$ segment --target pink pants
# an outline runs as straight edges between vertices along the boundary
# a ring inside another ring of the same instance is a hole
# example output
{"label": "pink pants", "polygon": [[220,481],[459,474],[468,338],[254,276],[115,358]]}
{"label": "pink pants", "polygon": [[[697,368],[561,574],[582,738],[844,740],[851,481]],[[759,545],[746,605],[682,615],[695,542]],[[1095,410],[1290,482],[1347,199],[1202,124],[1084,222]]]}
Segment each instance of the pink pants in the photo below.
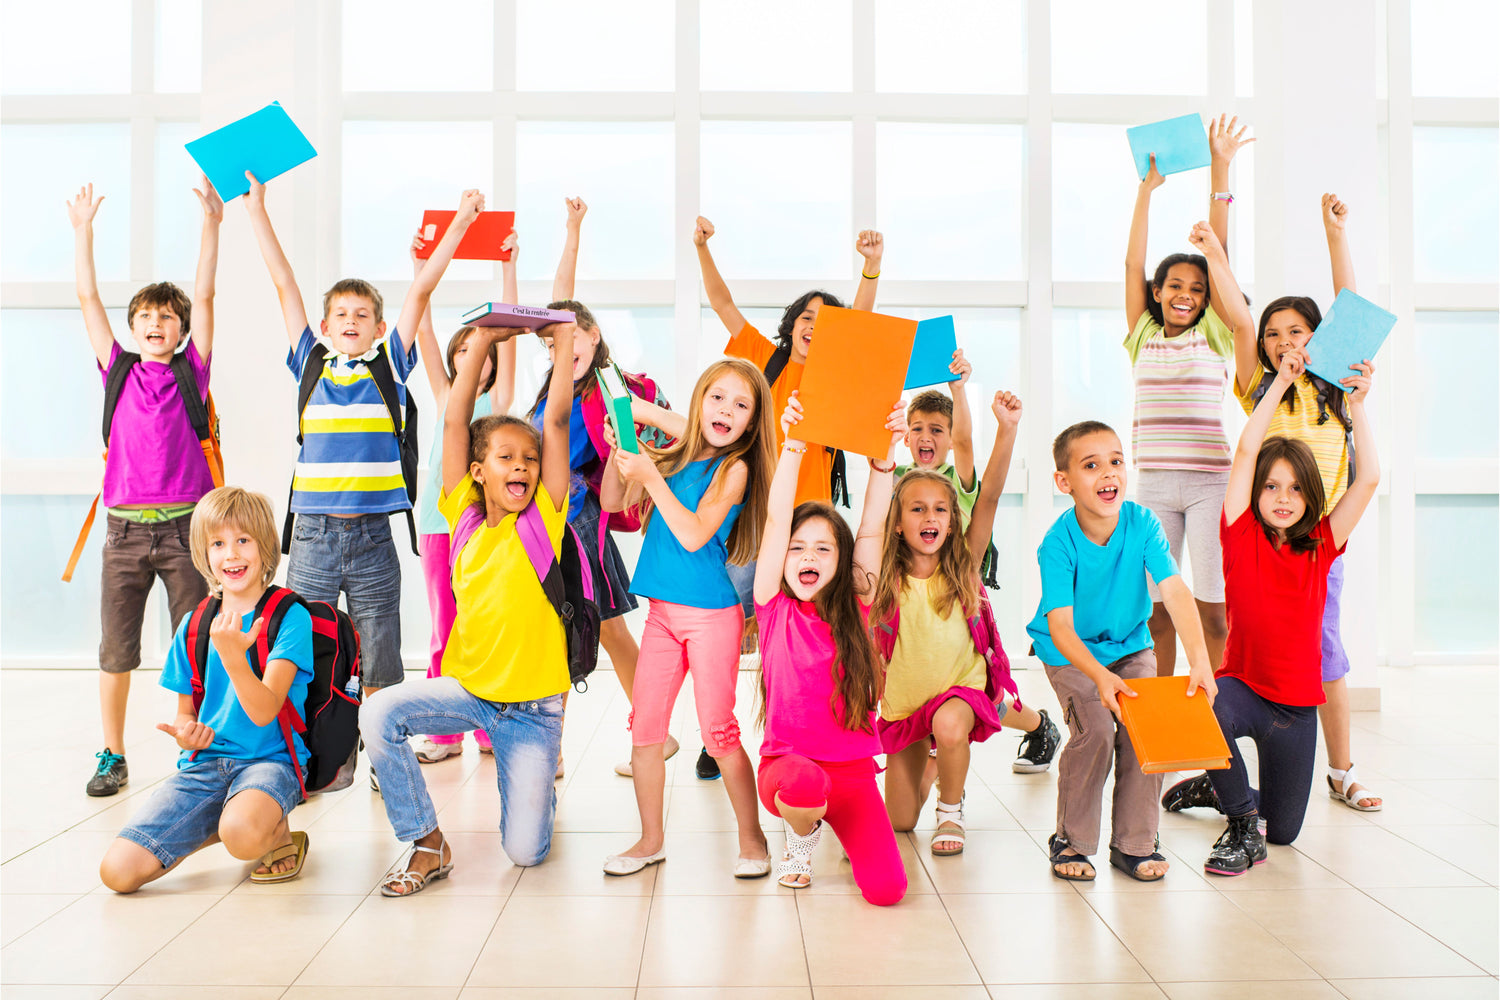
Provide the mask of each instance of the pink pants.
{"label": "pink pants", "polygon": [[735,694],[744,616],[738,605],[722,609],[701,609],[653,599],[643,631],[632,694],[633,708],[629,722],[634,746],[649,746],[665,741],[675,700],[689,671],[693,677],[695,702],[703,743],[709,754],[716,758],[730,755],[741,747],[739,728],[734,712]]}
{"label": "pink pants", "polygon": [[[421,559],[432,624],[430,644],[430,661],[426,677],[433,678],[442,676],[441,663],[448,639],[456,618],[456,601],[452,590],[450,562],[450,536],[446,534],[424,534],[419,537]],[[462,742],[463,734],[433,735],[428,738],[435,744],[457,744]],[[488,735],[482,730],[475,730],[476,738],[480,746],[489,746]]]}
{"label": "pink pants", "polygon": [[844,762],[821,762],[793,754],[761,758],[756,782],[762,804],[774,815],[781,815],[775,800],[778,796],[787,807],[814,808],[826,805],[824,818],[838,837],[851,862],[854,878],[865,900],[879,906],[893,905],[904,897],[907,887],[907,878],[885,806],[876,784],[874,759],[866,758]]}

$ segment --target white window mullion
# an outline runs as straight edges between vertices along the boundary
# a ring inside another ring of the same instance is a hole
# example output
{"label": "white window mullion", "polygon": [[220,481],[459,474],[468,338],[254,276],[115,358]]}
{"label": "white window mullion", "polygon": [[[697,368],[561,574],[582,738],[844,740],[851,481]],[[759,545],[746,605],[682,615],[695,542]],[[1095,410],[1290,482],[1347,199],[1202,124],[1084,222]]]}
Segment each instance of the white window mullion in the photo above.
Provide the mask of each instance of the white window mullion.
{"label": "white window mullion", "polygon": [[[512,210],[517,203],[517,112],[516,91],[517,21],[516,0],[495,0],[493,11],[493,88],[491,120],[492,134],[493,190],[488,192],[487,206],[492,210]],[[550,284],[541,297],[531,298],[522,297],[522,303],[535,304],[551,301]],[[502,276],[500,262],[494,262],[492,280],[498,290]],[[496,291],[468,301],[484,301],[500,296]]]}
{"label": "white window mullion", "polygon": [[298,73],[297,99],[304,107],[315,108],[316,145],[320,170],[294,173],[294,198],[297,208],[292,235],[298,246],[315,248],[315,268],[312,274],[299,277],[314,330],[322,316],[321,292],[343,277],[342,248],[342,139],[343,135],[342,36],[342,0],[328,0],[322,4],[297,7],[300,21],[297,43],[297,67],[306,66],[309,59],[316,62],[317,72],[309,74]]}
{"label": "white window mullion", "polygon": [[[1027,552],[1053,522],[1051,441],[1058,428],[1053,428],[1052,245],[1052,150],[1051,37],[1050,10],[1047,0],[1029,0],[1027,7],[1027,75],[1025,256],[1027,275],[1027,292],[1020,349],[1024,383],[1020,390],[1028,412],[1023,424],[1024,442],[1022,453],[1025,472],[1024,531]],[[1024,608],[1035,607],[1040,597],[1039,573],[1033,559],[1020,568]]]}
{"label": "white window mullion", "polygon": [[[675,255],[673,303],[677,385],[691,387],[706,360],[721,352],[705,345],[701,316],[700,279],[696,251],[691,236],[700,208],[701,189],[700,174],[701,153],[700,32],[699,10],[696,0],[677,0],[675,15],[676,94],[674,111],[675,165],[674,239]],[[677,402],[678,407],[687,405],[686,399]]]}
{"label": "white window mullion", "polygon": [[130,187],[130,227],[129,274],[132,283],[154,282],[154,184],[155,122],[150,112],[154,80],[154,0],[132,0],[131,84],[132,88]]}

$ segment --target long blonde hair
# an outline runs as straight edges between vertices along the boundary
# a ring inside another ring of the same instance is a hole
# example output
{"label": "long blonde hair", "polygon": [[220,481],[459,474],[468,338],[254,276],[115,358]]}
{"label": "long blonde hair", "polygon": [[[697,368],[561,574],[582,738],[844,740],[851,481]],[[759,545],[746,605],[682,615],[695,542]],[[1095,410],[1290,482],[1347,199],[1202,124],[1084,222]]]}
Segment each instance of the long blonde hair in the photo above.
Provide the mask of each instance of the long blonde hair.
{"label": "long blonde hair", "polygon": [[[708,389],[719,376],[727,372],[737,375],[749,386],[754,397],[754,411],[745,432],[729,445],[705,495],[722,489],[728,472],[739,460],[745,464],[747,475],[742,509],[729,537],[727,549],[730,562],[743,566],[755,557],[759,543],[759,533],[767,514],[770,481],[775,465],[776,436],[770,387],[762,371],[743,359],[725,358],[708,366],[698,379],[685,412],[686,429],[682,437],[663,450],[642,444],[645,453],[652,457],[664,478],[669,478],[696,460],[710,447],[703,433],[701,422],[703,400]],[[627,506],[639,506],[643,528],[648,524],[653,511],[652,502],[633,484],[627,494]]]}
{"label": "long blonde hair", "polygon": [[888,621],[895,611],[911,569],[911,551],[904,538],[897,533],[904,507],[904,497],[909,490],[918,484],[938,485],[946,492],[950,515],[949,529],[938,554],[938,567],[932,578],[930,596],[934,610],[942,617],[948,617],[956,603],[966,619],[978,609],[978,568],[966,540],[956,490],[948,477],[933,471],[914,469],[905,474],[897,484],[886,519],[884,547],[870,614],[871,625]]}

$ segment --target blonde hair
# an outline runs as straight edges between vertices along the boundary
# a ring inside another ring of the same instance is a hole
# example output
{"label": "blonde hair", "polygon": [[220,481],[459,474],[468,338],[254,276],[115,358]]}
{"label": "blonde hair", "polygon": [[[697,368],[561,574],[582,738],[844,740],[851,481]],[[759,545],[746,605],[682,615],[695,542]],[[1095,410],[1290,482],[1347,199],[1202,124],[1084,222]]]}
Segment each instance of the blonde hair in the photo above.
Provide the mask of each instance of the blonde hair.
{"label": "blonde hair", "polygon": [[262,565],[261,586],[269,586],[275,575],[280,557],[280,539],[271,502],[266,496],[232,485],[213,489],[197,503],[190,522],[190,550],[194,567],[203,575],[212,591],[222,594],[222,585],[212,573],[208,558],[209,538],[227,525],[246,533],[256,544]]}
{"label": "blonde hair", "polygon": [[903,511],[903,497],[909,489],[920,483],[938,486],[946,492],[950,518],[949,529],[938,554],[938,567],[932,577],[929,592],[933,609],[940,616],[947,619],[956,603],[966,619],[978,608],[979,595],[977,567],[965,536],[955,487],[948,477],[932,471],[914,469],[905,474],[898,483],[887,514],[881,565],[871,605],[870,620],[872,624],[884,623],[890,619],[898,604],[911,568],[911,551],[905,539],[897,533]]}

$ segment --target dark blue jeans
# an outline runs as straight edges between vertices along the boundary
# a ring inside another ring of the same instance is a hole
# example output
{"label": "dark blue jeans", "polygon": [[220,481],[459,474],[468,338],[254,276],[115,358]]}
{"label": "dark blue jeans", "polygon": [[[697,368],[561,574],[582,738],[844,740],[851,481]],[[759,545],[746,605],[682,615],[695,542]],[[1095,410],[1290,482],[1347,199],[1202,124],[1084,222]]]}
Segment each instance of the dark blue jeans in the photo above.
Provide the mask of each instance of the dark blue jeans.
{"label": "dark blue jeans", "polygon": [[[1309,798],[1315,763],[1317,715],[1316,706],[1288,706],[1264,699],[1238,678],[1228,677],[1218,679],[1218,694],[1212,707],[1231,750],[1230,768],[1207,772],[1226,816],[1241,816],[1258,811],[1267,823],[1267,841],[1277,844],[1290,844],[1300,832]],[[1235,739],[1248,736],[1255,742],[1259,760],[1259,790],[1250,786],[1247,769]]]}

